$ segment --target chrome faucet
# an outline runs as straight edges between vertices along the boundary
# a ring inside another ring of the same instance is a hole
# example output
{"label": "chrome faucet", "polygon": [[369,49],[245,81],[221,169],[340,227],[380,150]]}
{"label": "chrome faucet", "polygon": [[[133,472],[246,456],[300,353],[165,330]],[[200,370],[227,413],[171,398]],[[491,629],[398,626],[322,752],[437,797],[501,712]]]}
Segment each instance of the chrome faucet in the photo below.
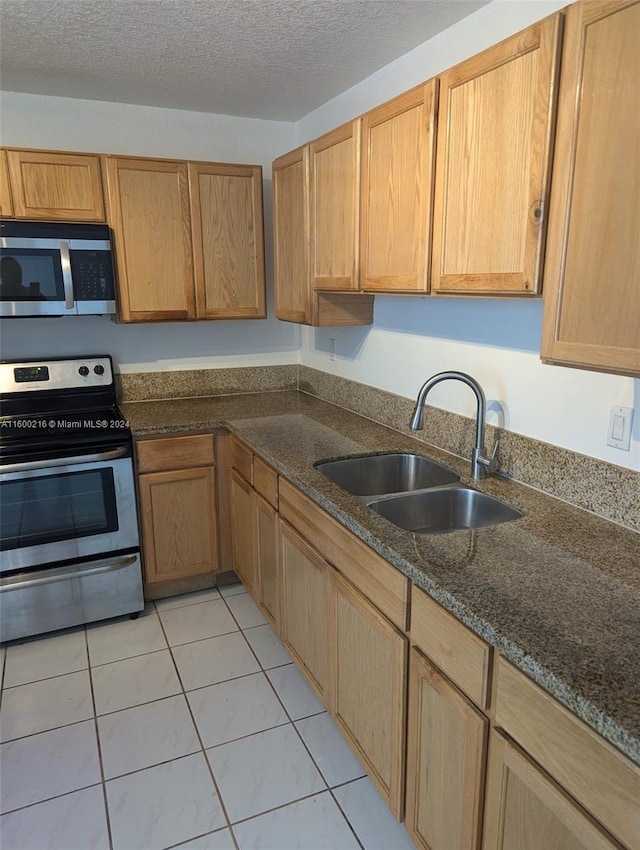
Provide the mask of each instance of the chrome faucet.
{"label": "chrome faucet", "polygon": [[410,424],[411,430],[419,430],[423,428],[424,412],[424,405],[427,394],[437,384],[445,380],[458,380],[470,387],[473,391],[477,400],[476,427],[476,438],[471,460],[471,472],[474,479],[484,478],[487,472],[494,473],[499,472],[499,463],[497,457],[499,443],[497,439],[491,457],[485,457],[484,440],[484,432],[486,412],[486,400],[484,392],[478,382],[472,377],[465,373],[454,371],[446,371],[434,375],[424,383],[418,394],[415,407]]}

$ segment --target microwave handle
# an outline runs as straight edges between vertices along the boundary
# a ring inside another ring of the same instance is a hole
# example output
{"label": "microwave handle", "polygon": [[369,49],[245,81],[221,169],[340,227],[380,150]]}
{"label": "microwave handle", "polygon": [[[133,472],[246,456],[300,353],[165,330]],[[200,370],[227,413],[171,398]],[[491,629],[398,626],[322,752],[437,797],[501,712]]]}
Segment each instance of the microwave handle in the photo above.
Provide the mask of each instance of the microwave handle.
{"label": "microwave handle", "polygon": [[60,252],[65,300],[65,307],[68,309],[73,309],[75,305],[73,286],[71,271],[70,254],[69,243],[64,240],[60,240]]}

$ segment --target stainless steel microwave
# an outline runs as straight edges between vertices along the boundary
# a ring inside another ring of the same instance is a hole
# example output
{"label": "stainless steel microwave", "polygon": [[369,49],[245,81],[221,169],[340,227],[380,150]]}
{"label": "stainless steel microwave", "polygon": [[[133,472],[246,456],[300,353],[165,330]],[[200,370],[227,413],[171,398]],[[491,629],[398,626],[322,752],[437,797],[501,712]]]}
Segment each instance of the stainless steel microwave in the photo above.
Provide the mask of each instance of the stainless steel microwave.
{"label": "stainless steel microwave", "polygon": [[11,317],[79,315],[110,315],[116,312],[115,289],[109,228],[104,225],[7,221],[1,221],[0,226],[0,316]]}

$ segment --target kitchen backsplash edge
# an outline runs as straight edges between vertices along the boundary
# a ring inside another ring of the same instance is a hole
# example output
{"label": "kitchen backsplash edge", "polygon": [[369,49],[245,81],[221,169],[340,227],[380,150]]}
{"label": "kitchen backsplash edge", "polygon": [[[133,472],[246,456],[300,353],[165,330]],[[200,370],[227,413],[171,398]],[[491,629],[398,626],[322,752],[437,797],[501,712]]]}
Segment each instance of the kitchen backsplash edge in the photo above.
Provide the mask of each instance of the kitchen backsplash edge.
{"label": "kitchen backsplash edge", "polygon": [[[368,418],[460,457],[470,457],[475,435],[475,423],[471,418],[430,406],[424,421],[424,431],[411,432],[408,425],[414,404],[413,400],[373,387],[303,365],[289,364],[263,366],[134,373],[124,373],[116,376],[118,396],[122,401],[138,401],[294,390],[299,390]],[[487,425],[485,439],[488,449],[500,438],[500,467],[513,479],[634,530],[640,532],[640,473],[491,425]]]}

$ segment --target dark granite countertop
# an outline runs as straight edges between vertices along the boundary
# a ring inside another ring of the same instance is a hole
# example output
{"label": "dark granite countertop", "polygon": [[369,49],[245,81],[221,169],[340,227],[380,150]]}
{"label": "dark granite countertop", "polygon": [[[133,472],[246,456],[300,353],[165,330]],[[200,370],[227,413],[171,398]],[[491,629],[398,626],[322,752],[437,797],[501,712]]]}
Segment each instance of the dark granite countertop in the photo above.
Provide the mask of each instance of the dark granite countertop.
{"label": "dark granite countertop", "polygon": [[[122,403],[121,407],[136,436],[229,427],[277,470],[408,577],[636,763],[640,765],[640,535],[524,485],[493,477],[475,483],[469,479],[469,462],[311,396],[292,391],[218,397]],[[397,528],[319,473],[312,464],[323,459],[394,450],[411,450],[449,466],[467,483],[524,511],[522,519],[495,526],[440,535],[419,535]]]}

